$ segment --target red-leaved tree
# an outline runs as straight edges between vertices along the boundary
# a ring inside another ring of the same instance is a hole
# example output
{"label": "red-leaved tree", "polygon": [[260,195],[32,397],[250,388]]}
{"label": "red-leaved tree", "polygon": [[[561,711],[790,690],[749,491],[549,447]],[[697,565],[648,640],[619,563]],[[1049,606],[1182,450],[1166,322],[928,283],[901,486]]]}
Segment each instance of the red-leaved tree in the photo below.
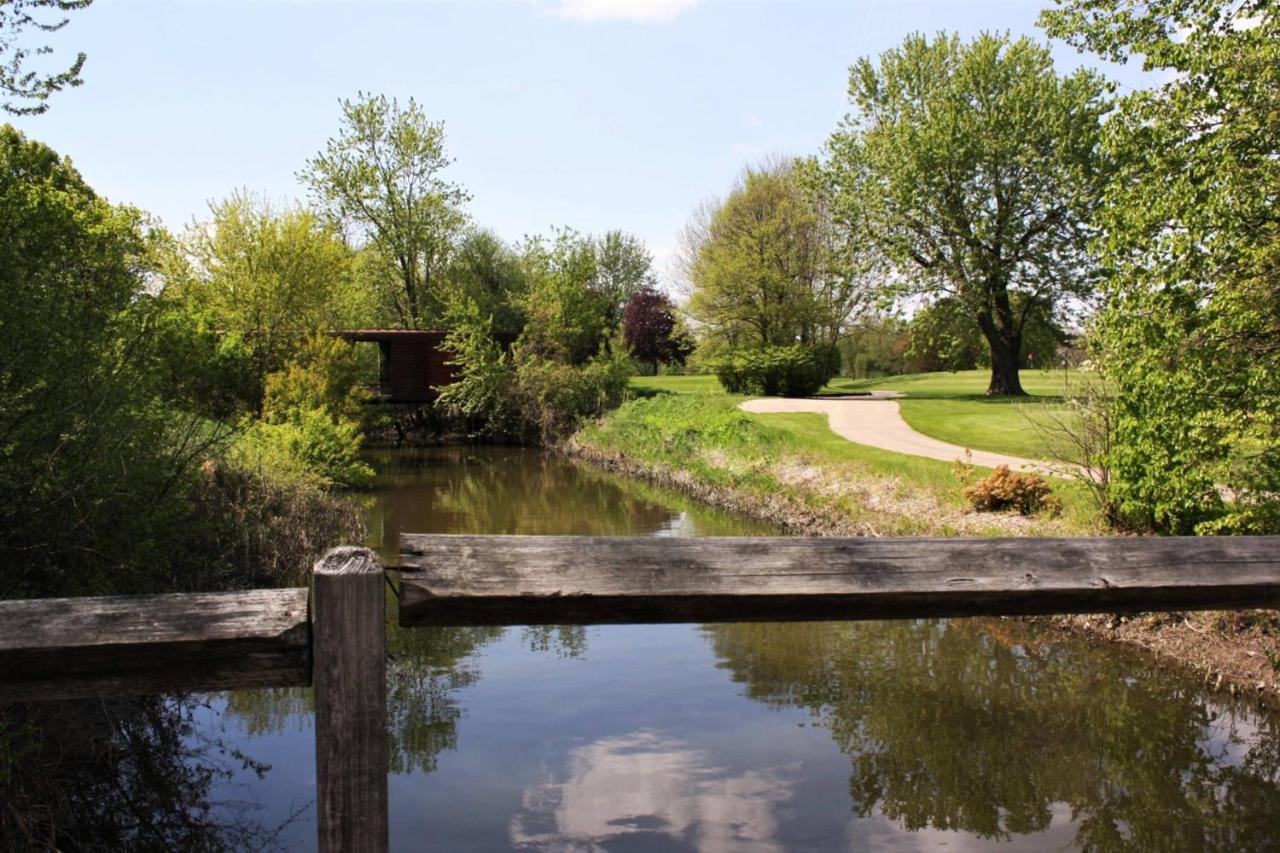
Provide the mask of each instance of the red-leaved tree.
{"label": "red-leaved tree", "polygon": [[623,324],[625,341],[636,360],[652,365],[654,374],[658,371],[659,364],[683,363],[692,349],[691,342],[678,326],[672,303],[666,295],[650,287],[644,287],[634,293],[626,305]]}

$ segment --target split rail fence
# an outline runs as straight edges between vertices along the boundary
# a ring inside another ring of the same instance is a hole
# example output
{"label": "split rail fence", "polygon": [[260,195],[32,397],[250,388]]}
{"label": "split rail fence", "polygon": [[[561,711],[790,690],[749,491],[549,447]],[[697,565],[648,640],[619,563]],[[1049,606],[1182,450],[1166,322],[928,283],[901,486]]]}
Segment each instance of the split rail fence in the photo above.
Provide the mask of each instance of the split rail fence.
{"label": "split rail fence", "polygon": [[[1030,539],[642,538],[427,535],[402,535],[398,622],[403,626],[800,621],[1280,607],[1280,537]],[[388,846],[386,699],[386,584],[383,565],[367,548],[341,547],[328,552],[314,567],[310,588],[219,593],[0,601],[0,704],[99,696],[309,685],[315,690],[318,847],[324,851],[382,851]]]}

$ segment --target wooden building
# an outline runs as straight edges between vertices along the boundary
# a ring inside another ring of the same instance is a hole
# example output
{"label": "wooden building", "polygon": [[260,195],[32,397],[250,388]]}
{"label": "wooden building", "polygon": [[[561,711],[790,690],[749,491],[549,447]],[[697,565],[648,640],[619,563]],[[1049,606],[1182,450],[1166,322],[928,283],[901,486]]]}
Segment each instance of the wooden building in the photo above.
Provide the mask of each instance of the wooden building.
{"label": "wooden building", "polygon": [[353,343],[376,343],[379,349],[379,400],[389,403],[424,403],[434,400],[440,388],[455,380],[455,369],[451,362],[451,356],[444,346],[446,330],[358,329],[337,331],[337,336]]}

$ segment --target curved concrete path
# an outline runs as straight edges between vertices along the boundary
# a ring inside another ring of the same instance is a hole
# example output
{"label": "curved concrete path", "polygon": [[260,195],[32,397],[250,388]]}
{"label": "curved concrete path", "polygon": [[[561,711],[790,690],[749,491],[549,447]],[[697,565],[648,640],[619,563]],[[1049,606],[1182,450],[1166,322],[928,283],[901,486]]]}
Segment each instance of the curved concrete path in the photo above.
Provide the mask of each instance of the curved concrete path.
{"label": "curved concrete path", "polygon": [[[750,400],[739,405],[742,410],[753,413],[815,413],[826,414],[833,432],[849,441],[885,450],[949,462],[965,459],[966,448],[940,441],[917,432],[902,418],[896,398],[905,396],[896,392],[874,392],[868,396],[833,398],[769,398]],[[1029,471],[1047,475],[1072,476],[1070,471],[1042,461],[971,449],[970,460],[974,465],[994,468],[1004,464],[1012,470]]]}

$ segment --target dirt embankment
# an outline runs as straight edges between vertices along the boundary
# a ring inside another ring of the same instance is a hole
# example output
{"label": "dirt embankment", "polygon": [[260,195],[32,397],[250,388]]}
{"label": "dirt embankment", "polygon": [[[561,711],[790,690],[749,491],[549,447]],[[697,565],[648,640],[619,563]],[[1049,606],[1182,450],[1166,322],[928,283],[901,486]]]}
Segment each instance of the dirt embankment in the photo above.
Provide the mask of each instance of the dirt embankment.
{"label": "dirt embankment", "polygon": [[[1241,696],[1251,696],[1267,707],[1280,708],[1280,611],[1257,611],[1105,615],[1071,615],[1031,618],[1036,624],[1144,651],[1165,664],[1193,672],[1209,686]],[[835,508],[806,506],[802,501],[780,495],[763,498],[700,482],[684,472],[667,470],[586,446],[571,440],[559,448],[563,453],[629,477],[678,490],[700,501],[778,527],[793,535],[852,536],[878,535],[878,531],[841,515]]]}
{"label": "dirt embankment", "polygon": [[1177,613],[1141,613],[1122,616],[1090,615],[1039,617],[1037,621],[1065,631],[1143,650],[1162,662],[1191,671],[1212,688],[1228,691],[1233,695],[1253,697],[1269,708],[1280,708],[1280,612],[1269,610]]}
{"label": "dirt embankment", "polygon": [[800,501],[781,495],[764,497],[744,494],[733,489],[706,484],[681,471],[673,471],[634,460],[625,456],[606,452],[590,447],[571,438],[557,447],[560,452],[621,475],[679,491],[703,503],[767,524],[774,525],[791,534],[819,536],[853,536],[874,535],[874,532],[835,513],[804,507]]}

